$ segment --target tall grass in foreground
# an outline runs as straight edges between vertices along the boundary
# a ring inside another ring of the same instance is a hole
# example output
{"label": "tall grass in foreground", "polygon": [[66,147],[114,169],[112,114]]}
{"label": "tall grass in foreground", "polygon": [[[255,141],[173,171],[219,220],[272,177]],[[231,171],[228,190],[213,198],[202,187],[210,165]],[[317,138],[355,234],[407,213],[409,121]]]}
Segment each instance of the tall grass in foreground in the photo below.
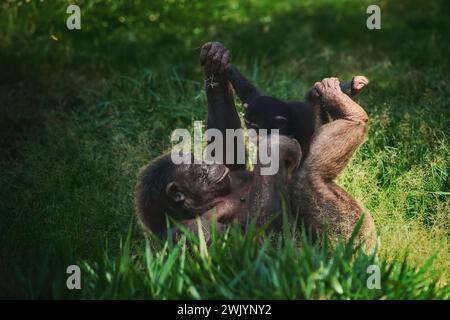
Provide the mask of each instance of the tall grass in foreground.
{"label": "tall grass in foreground", "polygon": [[[18,268],[16,276],[25,281],[17,293],[20,297],[33,298],[135,299],[410,299],[445,299],[449,297],[449,288],[437,288],[436,275],[429,277],[429,268],[434,258],[430,258],[424,265],[416,268],[408,265],[405,258],[389,262],[378,258],[375,250],[371,253],[366,253],[353,242],[358,226],[347,244],[341,241],[332,247],[326,239],[320,245],[310,239],[305,232],[291,236],[288,231],[273,237],[262,236],[262,231],[250,225],[245,234],[234,228],[228,230],[222,238],[213,233],[211,244],[208,248],[201,233],[199,238],[187,233],[177,244],[170,239],[164,242],[148,242],[143,246],[133,246],[131,227],[125,240],[121,241],[117,252],[109,254],[110,250],[98,250],[98,254],[92,259],[79,262],[82,269],[82,290],[68,291],[65,285],[68,274],[26,278]],[[375,283],[368,278],[374,273],[368,266],[376,266],[380,271],[380,288],[368,288],[368,283]],[[286,223],[283,230],[289,230]],[[58,255],[58,260],[65,255]]]}

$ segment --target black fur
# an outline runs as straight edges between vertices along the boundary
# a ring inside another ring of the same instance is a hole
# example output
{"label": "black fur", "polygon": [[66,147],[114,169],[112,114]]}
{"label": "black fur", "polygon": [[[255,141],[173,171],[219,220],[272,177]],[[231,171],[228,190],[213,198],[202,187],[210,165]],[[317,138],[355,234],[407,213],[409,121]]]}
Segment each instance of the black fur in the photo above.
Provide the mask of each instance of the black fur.
{"label": "black fur", "polygon": [[305,156],[308,151],[312,136],[314,132],[314,126],[315,116],[313,106],[306,102],[288,102],[275,98],[267,96],[258,96],[251,101],[245,111],[245,120],[248,128],[259,129],[279,129],[280,134],[289,136],[296,139],[300,144],[302,148],[302,152]]}

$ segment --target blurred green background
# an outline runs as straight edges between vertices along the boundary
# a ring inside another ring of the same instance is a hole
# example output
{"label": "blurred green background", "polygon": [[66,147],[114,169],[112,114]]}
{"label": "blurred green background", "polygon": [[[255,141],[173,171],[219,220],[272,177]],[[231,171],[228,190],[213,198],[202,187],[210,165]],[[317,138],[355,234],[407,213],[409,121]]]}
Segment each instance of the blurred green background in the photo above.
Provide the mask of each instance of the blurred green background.
{"label": "blurred green background", "polygon": [[[369,137],[339,182],[372,212],[380,235],[380,258],[388,263],[407,253],[409,265],[420,265],[437,252],[431,271],[440,271],[434,278],[440,288],[446,287],[449,277],[449,230],[450,192],[449,169],[450,86],[449,81],[450,1],[332,1],[328,0],[284,1],[255,0],[245,1],[120,0],[114,1],[6,1],[0,5],[0,212],[0,297],[57,297],[55,283],[64,283],[66,261],[94,261],[105,249],[105,241],[113,257],[130,224],[135,224],[133,188],[140,168],[170,147],[170,133],[175,128],[191,126],[193,121],[206,118],[206,102],[198,56],[201,45],[208,41],[221,41],[232,51],[234,63],[267,94],[288,99],[302,99],[304,92],[316,81],[329,76],[348,78],[358,73],[367,76],[372,82],[358,100],[370,116]],[[66,29],[67,6],[73,2],[81,7],[81,30]],[[368,30],[366,9],[372,3],[381,7],[382,30]],[[143,245],[142,234],[137,230],[133,236],[136,246]]]}

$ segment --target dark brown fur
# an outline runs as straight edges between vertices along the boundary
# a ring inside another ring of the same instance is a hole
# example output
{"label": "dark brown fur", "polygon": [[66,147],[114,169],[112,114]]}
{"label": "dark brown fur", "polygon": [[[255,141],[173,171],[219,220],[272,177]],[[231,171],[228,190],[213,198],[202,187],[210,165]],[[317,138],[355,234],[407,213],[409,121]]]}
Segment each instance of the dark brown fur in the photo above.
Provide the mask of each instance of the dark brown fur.
{"label": "dark brown fur", "polygon": [[[344,169],[360,144],[364,141],[367,129],[367,114],[358,104],[342,92],[338,79],[332,77],[314,85],[314,94],[308,94],[311,103],[315,105],[317,118],[321,114],[320,110],[326,110],[335,121],[322,125],[319,119],[314,120],[316,126],[312,140],[309,153],[300,167],[296,169],[301,156],[301,149],[294,140],[283,137],[280,142],[281,154],[280,173],[274,176],[260,176],[258,164],[252,173],[246,172],[244,164],[227,165],[231,171],[230,191],[225,194],[209,194],[207,198],[200,177],[192,174],[195,170],[191,168],[174,168],[161,159],[154,160],[143,172],[137,186],[138,216],[145,226],[154,232],[162,235],[166,213],[173,216],[191,231],[196,232],[198,224],[194,218],[198,214],[206,233],[213,220],[213,212],[217,213],[218,226],[221,231],[227,223],[237,223],[244,227],[251,215],[259,212],[258,220],[263,223],[276,213],[280,213],[280,201],[282,197],[288,200],[292,220],[299,218],[319,236],[326,229],[347,240],[360,216],[365,213],[360,235],[370,248],[375,242],[375,228],[370,214],[359,205],[355,199],[333,181]],[[201,61],[205,78],[205,88],[208,100],[208,111],[207,128],[218,128],[224,135],[227,128],[235,129],[240,128],[240,122],[235,108],[230,84],[226,77],[226,71],[230,66],[230,53],[222,44],[215,42],[204,45],[201,52]],[[260,93],[245,79],[232,84],[243,83],[242,87],[234,88],[239,93],[245,93],[245,98]],[[183,193],[183,202],[175,201],[175,197],[167,193],[165,189],[169,180],[178,182],[178,188],[175,193]],[[186,205],[195,200],[200,205],[195,208]],[[209,170],[220,170],[212,166]]]}

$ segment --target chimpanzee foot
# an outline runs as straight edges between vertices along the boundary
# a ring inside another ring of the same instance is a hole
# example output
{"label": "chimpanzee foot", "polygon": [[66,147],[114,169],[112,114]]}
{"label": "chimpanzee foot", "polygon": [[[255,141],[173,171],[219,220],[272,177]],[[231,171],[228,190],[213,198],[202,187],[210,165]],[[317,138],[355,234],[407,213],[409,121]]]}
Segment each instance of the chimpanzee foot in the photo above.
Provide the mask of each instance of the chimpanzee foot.
{"label": "chimpanzee foot", "polygon": [[332,117],[345,119],[361,123],[365,125],[368,121],[368,117],[365,111],[345,93],[341,89],[339,78],[325,78],[321,82],[317,82],[313,85],[320,97],[322,105],[327,111],[329,111]]}
{"label": "chimpanzee foot", "polygon": [[321,81],[314,84],[314,87],[317,91],[319,95],[323,105],[335,106],[348,103],[349,99],[351,102],[351,98],[349,97],[341,90],[340,81],[338,78],[326,78]]}
{"label": "chimpanzee foot", "polygon": [[[360,93],[369,82],[369,81],[366,77],[362,76],[355,76],[349,81],[340,82],[340,87],[342,92],[351,97],[356,95]],[[313,86],[313,88],[309,90],[305,96],[305,98],[311,102],[316,103],[320,98],[319,96],[319,92]]]}

